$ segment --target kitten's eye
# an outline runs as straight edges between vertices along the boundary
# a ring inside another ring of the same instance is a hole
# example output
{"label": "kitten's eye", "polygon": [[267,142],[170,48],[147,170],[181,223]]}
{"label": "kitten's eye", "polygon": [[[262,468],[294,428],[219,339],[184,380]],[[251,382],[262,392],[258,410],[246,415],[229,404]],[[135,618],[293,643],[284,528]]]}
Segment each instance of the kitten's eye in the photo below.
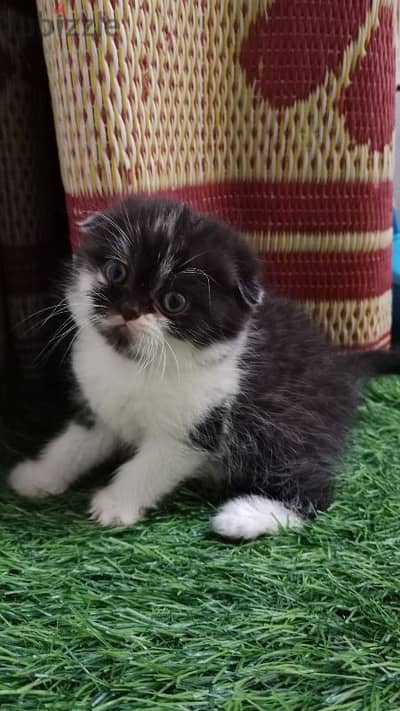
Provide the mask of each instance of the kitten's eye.
{"label": "kitten's eye", "polygon": [[181,294],[177,292],[169,292],[165,294],[162,300],[162,305],[165,312],[172,314],[177,314],[181,313],[185,310],[187,305],[187,301],[185,297]]}
{"label": "kitten's eye", "polygon": [[109,283],[116,284],[122,284],[126,280],[127,276],[127,269],[125,265],[121,262],[117,260],[109,260],[105,265],[104,269],[104,273]]}

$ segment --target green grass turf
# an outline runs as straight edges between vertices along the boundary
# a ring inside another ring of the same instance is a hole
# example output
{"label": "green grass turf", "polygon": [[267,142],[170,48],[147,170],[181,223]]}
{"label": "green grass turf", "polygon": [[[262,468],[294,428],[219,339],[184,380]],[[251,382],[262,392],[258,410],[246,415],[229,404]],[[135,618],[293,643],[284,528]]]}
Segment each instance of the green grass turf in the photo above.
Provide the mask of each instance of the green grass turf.
{"label": "green grass turf", "polygon": [[102,530],[84,519],[87,494],[77,493],[60,500],[35,504],[22,501],[3,491],[0,516],[0,707],[5,709],[98,710],[210,710],[237,711],[258,709],[294,711],[338,710],[355,711],[392,711],[400,708],[400,379],[373,384],[363,405],[332,509],[299,533],[289,533],[243,545],[226,545],[207,536],[211,507],[187,494],[179,497],[178,502],[131,530]]}

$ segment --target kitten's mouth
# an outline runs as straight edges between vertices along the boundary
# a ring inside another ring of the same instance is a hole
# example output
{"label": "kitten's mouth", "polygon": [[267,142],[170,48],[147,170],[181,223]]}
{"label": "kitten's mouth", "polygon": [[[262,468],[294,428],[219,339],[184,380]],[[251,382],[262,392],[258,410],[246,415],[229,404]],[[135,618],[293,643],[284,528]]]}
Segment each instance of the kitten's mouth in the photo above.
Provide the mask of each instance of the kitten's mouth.
{"label": "kitten's mouth", "polygon": [[142,321],[142,317],[135,319],[127,320],[118,315],[113,315],[102,320],[102,329],[109,333],[121,336],[127,339],[133,338],[138,336],[145,331],[145,326]]}
{"label": "kitten's mouth", "polygon": [[97,327],[100,333],[107,342],[116,350],[126,355],[131,354],[132,350],[141,339],[143,332],[121,317],[112,316],[103,318],[97,322]]}
{"label": "kitten's mouth", "polygon": [[134,319],[127,320],[119,314],[115,314],[103,318],[100,323],[99,327],[103,335],[115,342],[116,345],[128,345],[146,335],[150,336],[154,334],[154,325],[152,322],[152,315],[142,315]]}

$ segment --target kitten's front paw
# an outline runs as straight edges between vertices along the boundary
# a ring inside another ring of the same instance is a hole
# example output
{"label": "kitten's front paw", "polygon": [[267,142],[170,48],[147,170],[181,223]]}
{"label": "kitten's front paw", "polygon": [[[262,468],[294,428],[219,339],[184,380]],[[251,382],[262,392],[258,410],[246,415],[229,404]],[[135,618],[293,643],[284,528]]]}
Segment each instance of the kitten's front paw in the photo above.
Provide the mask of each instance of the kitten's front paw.
{"label": "kitten's front paw", "polygon": [[17,493],[26,497],[43,497],[62,494],[68,486],[56,476],[54,472],[47,472],[42,462],[28,459],[17,465],[11,472],[8,479],[9,486]]}
{"label": "kitten's front paw", "polygon": [[103,526],[129,526],[134,524],[141,518],[143,514],[139,508],[125,497],[123,492],[119,492],[117,488],[112,485],[101,489],[93,496],[89,511],[91,519]]}

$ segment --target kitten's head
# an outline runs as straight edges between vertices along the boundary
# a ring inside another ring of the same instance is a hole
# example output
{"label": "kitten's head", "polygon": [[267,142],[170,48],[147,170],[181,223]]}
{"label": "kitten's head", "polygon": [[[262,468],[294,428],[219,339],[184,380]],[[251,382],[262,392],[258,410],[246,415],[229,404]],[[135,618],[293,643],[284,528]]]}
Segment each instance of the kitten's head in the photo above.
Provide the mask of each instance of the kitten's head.
{"label": "kitten's head", "polygon": [[92,323],[105,339],[126,356],[135,357],[146,342],[172,338],[188,342],[199,349],[234,338],[241,331],[261,297],[258,261],[244,239],[228,227],[196,214],[188,207],[162,199],[129,198],[102,213],[96,213],[83,223],[85,237],[76,256],[75,282],[70,294],[70,305],[79,326]]}

